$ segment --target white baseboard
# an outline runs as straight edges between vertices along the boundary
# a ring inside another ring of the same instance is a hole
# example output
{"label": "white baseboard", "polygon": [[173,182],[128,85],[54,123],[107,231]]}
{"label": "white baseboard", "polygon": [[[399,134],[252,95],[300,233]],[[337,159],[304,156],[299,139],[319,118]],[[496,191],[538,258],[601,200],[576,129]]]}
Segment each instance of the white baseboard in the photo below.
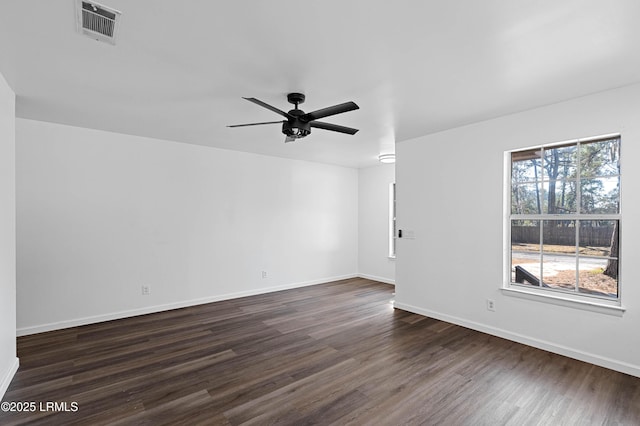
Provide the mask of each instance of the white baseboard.
{"label": "white baseboard", "polygon": [[159,312],[203,304],[262,294],[314,285],[358,277],[358,274],[349,274],[347,275],[330,277],[308,281],[249,290],[240,292],[224,294],[160,305],[149,306],[137,309],[116,312],[39,325],[24,327],[17,328],[17,336],[22,336],[79,326],[113,320]]}
{"label": "white baseboard", "polygon": [[16,357],[9,368],[6,372],[2,377],[0,383],[0,400],[2,400],[13,378],[19,367],[19,359]]}
{"label": "white baseboard", "polygon": [[372,275],[359,273],[358,276],[359,277],[371,280],[385,283],[393,285],[395,285],[395,280],[387,278]]}
{"label": "white baseboard", "polygon": [[408,304],[400,303],[396,301],[393,305],[397,308],[454,324],[485,333],[523,344],[596,365],[640,378],[640,366],[638,366],[613,359],[585,352],[568,347],[537,339],[502,329],[444,314],[424,309]]}

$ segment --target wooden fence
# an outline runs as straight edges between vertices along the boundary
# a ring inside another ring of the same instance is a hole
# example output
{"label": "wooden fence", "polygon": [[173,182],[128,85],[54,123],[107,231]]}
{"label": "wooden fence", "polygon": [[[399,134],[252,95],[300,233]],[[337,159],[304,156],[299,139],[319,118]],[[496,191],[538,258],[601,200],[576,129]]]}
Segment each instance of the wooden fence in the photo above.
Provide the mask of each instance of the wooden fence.
{"label": "wooden fence", "polygon": [[[580,228],[580,246],[610,247],[614,226],[605,226],[595,227],[585,226]],[[543,238],[544,243],[556,245],[575,245],[575,236],[576,228],[572,227],[555,227],[551,229],[545,227]],[[511,226],[511,239],[512,243],[535,244],[539,244],[540,240],[540,231],[538,227],[530,226]]]}

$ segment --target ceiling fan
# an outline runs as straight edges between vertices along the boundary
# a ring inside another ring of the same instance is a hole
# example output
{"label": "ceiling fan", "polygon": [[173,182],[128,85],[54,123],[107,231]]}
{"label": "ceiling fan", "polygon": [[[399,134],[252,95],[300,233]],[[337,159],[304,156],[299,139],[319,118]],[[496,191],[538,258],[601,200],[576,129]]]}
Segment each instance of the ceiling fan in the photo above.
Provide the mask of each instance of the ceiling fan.
{"label": "ceiling fan", "polygon": [[294,104],[295,108],[287,112],[281,110],[255,98],[242,98],[272,111],[286,118],[286,120],[266,122],[231,125],[226,127],[239,127],[269,124],[282,123],[282,132],[286,135],[285,142],[291,142],[304,137],[310,134],[312,128],[316,128],[338,132],[352,135],[359,131],[357,129],[324,122],[316,120],[326,117],[354,110],[359,109],[358,105],[351,101],[317,110],[309,113],[306,113],[298,108],[298,105],[305,101],[305,95],[300,93],[289,93],[287,96],[288,102]]}

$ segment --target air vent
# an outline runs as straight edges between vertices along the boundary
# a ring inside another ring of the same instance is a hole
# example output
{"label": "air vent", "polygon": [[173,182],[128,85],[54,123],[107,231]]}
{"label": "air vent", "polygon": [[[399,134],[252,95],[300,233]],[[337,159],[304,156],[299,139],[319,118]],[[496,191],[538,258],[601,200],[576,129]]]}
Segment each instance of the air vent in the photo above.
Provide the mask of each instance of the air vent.
{"label": "air vent", "polygon": [[122,12],[91,1],[76,0],[77,22],[77,27],[79,32],[95,40],[107,42],[114,45],[118,27],[117,24]]}

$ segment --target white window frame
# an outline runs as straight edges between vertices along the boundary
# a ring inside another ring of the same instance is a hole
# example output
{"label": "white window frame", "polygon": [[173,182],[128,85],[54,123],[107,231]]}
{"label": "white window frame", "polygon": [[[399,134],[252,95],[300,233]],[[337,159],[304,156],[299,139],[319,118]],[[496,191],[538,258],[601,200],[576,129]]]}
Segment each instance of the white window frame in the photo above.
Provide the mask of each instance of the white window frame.
{"label": "white window frame", "polygon": [[[512,215],[511,211],[512,181],[511,175],[512,167],[512,153],[541,148],[551,148],[564,145],[585,143],[622,137],[619,133],[614,133],[600,136],[578,139],[512,150],[504,152],[504,192],[503,197],[504,215],[503,219],[504,231],[503,251],[504,255],[504,273],[502,291],[505,295],[591,311],[621,316],[625,309],[622,304],[622,271],[620,259],[618,254],[618,297],[614,299],[607,299],[600,297],[572,292],[567,292],[554,289],[531,286],[512,282],[511,263],[512,259],[511,246],[511,221],[526,218],[538,220],[579,219],[585,220],[594,219],[603,219],[618,220],[620,237],[622,233],[622,173],[620,173],[620,190],[619,194],[620,208],[618,214],[598,215],[575,214],[577,215],[558,214]],[[622,238],[619,237],[619,250]]]}

